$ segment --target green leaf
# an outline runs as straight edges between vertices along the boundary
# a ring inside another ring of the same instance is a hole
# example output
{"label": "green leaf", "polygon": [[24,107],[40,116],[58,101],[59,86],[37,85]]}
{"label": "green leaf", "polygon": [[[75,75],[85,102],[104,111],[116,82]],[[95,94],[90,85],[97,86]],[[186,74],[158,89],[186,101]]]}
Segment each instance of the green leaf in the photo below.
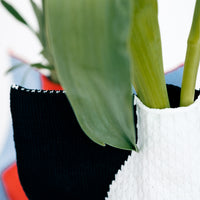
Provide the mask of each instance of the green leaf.
{"label": "green leaf", "polygon": [[48,61],[49,65],[52,65],[53,67],[54,63],[53,58],[51,54],[47,40],[46,31],[46,27],[44,11],[44,5],[45,1],[43,0],[42,3],[42,8],[41,8],[32,0],[30,0],[32,7],[36,16],[39,27],[39,32],[36,34],[43,48],[42,52],[41,53],[46,59]]}
{"label": "green leaf", "polygon": [[186,56],[184,67],[183,77],[181,90],[180,105],[181,106],[187,106],[193,103],[194,102],[194,98],[196,81],[200,58],[200,0],[197,0],[196,3],[194,13],[193,20],[189,36],[188,41]]}
{"label": "green leaf", "polygon": [[44,39],[45,41],[44,34],[44,27],[45,29],[44,24],[44,18],[42,9],[40,8],[39,7],[33,0],[30,0],[30,2],[34,12],[37,19],[37,20],[39,27],[39,33],[37,35],[42,44],[42,46],[45,42]]}
{"label": "green leaf", "polygon": [[163,67],[162,54],[160,34],[158,22],[158,17],[157,0],[132,0],[132,21],[130,39],[130,48],[132,59],[132,66],[131,71],[132,82],[137,94],[143,103],[149,107],[156,108],[162,108],[169,107],[169,103],[166,86]]}
{"label": "green leaf", "polygon": [[21,15],[14,7],[5,1],[3,0],[1,0],[2,5],[6,8],[8,12],[20,22],[29,27],[30,30],[34,32],[32,28],[31,27]]}
{"label": "green leaf", "polygon": [[25,63],[21,63],[14,65],[8,69],[5,73],[6,74],[7,74],[13,71],[14,70],[15,70],[23,66],[24,64]]}
{"label": "green leaf", "polygon": [[43,16],[42,9],[32,0],[30,0],[30,2],[34,11],[35,14],[40,25],[41,24],[42,26],[43,22]]}
{"label": "green leaf", "polygon": [[31,64],[31,66],[39,69],[45,69],[51,70],[55,69],[51,66],[47,66],[40,63],[33,63],[35,64]]}
{"label": "green leaf", "polygon": [[53,0],[49,0],[45,2],[46,20],[50,45],[55,61],[55,68],[57,71],[59,79],[66,92],[80,125],[86,134],[95,142],[102,145],[106,144],[123,149],[136,149],[135,138],[135,132],[133,116],[132,94],[130,76],[130,66],[129,53],[127,49],[131,12],[130,1],[124,0],[70,0],[72,1],[61,0],[57,1]]}

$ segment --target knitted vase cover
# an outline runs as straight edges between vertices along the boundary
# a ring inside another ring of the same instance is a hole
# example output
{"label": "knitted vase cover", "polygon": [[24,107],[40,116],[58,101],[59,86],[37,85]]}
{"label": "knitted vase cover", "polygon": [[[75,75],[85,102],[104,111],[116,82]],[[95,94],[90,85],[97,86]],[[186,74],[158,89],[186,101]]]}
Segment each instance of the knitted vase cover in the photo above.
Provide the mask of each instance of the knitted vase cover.
{"label": "knitted vase cover", "polygon": [[30,200],[59,199],[64,199],[75,200],[82,199],[101,200],[105,198],[110,183],[120,167],[127,158],[131,151],[123,151],[109,146],[103,147],[90,140],[82,130],[79,125],[69,102],[63,91],[26,89],[18,86],[11,87],[11,109],[13,122],[15,146],[16,147],[17,163],[20,181],[27,196]]}
{"label": "knitted vase cover", "polygon": [[147,107],[136,97],[135,98],[137,116],[138,144],[139,149],[139,153],[133,152],[132,153],[116,175],[115,179],[110,186],[107,200],[196,200],[200,199],[200,97],[191,105],[187,107],[160,109],[151,109]]}

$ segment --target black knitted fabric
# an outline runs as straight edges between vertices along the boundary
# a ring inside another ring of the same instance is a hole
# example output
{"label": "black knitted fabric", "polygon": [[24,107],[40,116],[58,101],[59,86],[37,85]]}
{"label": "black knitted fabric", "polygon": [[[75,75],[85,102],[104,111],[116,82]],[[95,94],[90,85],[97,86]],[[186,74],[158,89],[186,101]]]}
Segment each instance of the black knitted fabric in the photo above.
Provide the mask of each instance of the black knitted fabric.
{"label": "black knitted fabric", "polygon": [[[64,93],[63,92],[49,91],[48,92],[40,91],[35,92],[34,90],[27,91],[26,89],[20,87],[17,89],[11,88],[11,110],[13,122],[15,146],[16,147],[17,163],[20,180],[24,190],[30,200],[36,200],[45,199],[49,200],[53,199],[76,200],[82,199],[102,200],[106,197],[109,186],[123,163],[131,152],[117,149],[109,146],[103,147],[96,144],[89,139],[81,129],[78,123],[71,107]],[[180,88],[171,85],[167,85],[171,107],[179,107]],[[199,95],[199,91],[196,91],[195,98]],[[135,123],[137,121],[135,113]]]}
{"label": "black knitted fabric", "polygon": [[48,200],[53,199],[74,200],[72,199],[102,200],[106,197],[109,186],[118,170],[127,158],[130,152],[113,148],[109,146],[103,147],[91,141],[81,129],[78,123],[71,107],[66,97],[62,92],[58,93],[49,91],[45,93],[32,90],[28,91],[20,87],[16,89],[11,88],[11,110],[13,122],[15,146],[16,148],[17,164],[20,180],[27,197],[31,200]]}
{"label": "black knitted fabric", "polygon": [[[170,107],[175,108],[179,107],[180,99],[180,95],[181,89],[179,87],[172,85],[167,85],[168,95],[170,103]],[[199,90],[195,90],[195,94],[194,99],[196,100],[200,93],[200,91]]]}

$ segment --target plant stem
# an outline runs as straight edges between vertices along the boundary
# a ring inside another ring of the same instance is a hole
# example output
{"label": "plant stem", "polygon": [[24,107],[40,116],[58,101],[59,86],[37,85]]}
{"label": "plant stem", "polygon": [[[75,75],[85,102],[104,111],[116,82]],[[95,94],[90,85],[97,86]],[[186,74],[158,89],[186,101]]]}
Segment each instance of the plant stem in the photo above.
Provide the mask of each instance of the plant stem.
{"label": "plant stem", "polygon": [[163,108],[170,107],[166,86],[164,74],[162,55],[161,41],[158,21],[158,17],[157,0],[143,0],[141,1],[132,1],[132,22],[130,38],[130,43],[129,41],[131,55],[132,59],[131,73],[132,83],[136,91],[138,96],[145,105],[152,108]]}
{"label": "plant stem", "polygon": [[200,58],[200,0],[197,0],[196,3],[195,8],[192,25],[189,36],[185,62],[184,67],[183,77],[182,84],[180,102],[180,106],[187,106],[193,103],[194,101],[194,97],[196,80],[198,69]]}

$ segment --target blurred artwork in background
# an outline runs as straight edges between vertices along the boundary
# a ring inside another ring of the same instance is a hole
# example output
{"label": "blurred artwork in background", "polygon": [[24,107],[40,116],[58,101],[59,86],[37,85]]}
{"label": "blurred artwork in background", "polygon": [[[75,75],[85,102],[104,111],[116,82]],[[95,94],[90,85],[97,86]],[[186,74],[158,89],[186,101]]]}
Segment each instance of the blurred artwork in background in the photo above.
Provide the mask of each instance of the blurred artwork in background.
{"label": "blurred artwork in background", "polygon": [[[27,200],[27,198],[24,193],[19,181],[17,170],[15,162],[16,162],[16,157],[14,144],[13,137],[13,132],[11,116],[9,114],[8,126],[6,133],[1,133],[6,135],[6,136],[2,151],[0,153],[0,200]],[[21,66],[11,72],[10,73],[10,74],[12,78],[9,84],[18,84],[28,88],[34,88],[41,89],[41,80],[40,82],[41,77],[40,72],[36,70],[30,67],[30,66],[20,59],[13,55],[10,55],[10,60],[11,64],[8,66],[13,66],[19,64]]]}

